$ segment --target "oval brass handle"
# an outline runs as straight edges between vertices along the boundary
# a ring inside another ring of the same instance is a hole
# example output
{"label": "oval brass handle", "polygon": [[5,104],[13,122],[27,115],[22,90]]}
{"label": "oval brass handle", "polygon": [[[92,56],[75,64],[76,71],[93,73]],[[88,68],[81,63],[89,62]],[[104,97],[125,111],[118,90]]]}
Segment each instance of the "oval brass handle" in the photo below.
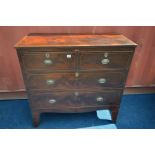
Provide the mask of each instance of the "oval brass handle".
{"label": "oval brass handle", "polygon": [[77,71],[75,74],[76,79],[78,76],[79,78],[79,73]]}
{"label": "oval brass handle", "polygon": [[79,92],[75,92],[74,95],[77,96],[79,95]]}
{"label": "oval brass handle", "polygon": [[50,98],[49,103],[52,104],[56,103],[56,100],[55,99],[51,99]]}
{"label": "oval brass handle", "polygon": [[67,54],[67,56],[65,56],[69,59],[72,57],[71,54]]}
{"label": "oval brass handle", "polygon": [[47,85],[51,85],[55,83],[55,81],[51,79],[47,80],[46,81]]}
{"label": "oval brass handle", "polygon": [[96,100],[98,102],[102,102],[103,101],[103,97],[97,97]]}
{"label": "oval brass handle", "polygon": [[45,59],[44,62],[45,65],[51,65],[53,63],[52,60],[48,59]]}
{"label": "oval brass handle", "polygon": [[103,64],[107,64],[111,61],[110,60],[106,58],[107,59],[102,59],[101,62]]}
{"label": "oval brass handle", "polygon": [[106,79],[104,78],[100,78],[98,81],[98,83],[102,84],[105,83],[106,83]]}

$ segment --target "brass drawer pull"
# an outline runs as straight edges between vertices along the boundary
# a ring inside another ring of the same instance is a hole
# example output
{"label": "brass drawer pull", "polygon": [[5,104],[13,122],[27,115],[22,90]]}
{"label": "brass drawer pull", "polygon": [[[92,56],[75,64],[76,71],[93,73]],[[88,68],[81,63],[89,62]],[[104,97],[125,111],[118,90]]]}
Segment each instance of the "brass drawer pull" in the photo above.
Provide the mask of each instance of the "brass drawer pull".
{"label": "brass drawer pull", "polygon": [[79,92],[75,92],[74,94],[75,96],[79,96]]}
{"label": "brass drawer pull", "polygon": [[71,57],[71,54],[67,54],[66,58],[67,57],[69,59],[71,59],[72,55]]}
{"label": "brass drawer pull", "polygon": [[106,83],[106,79],[104,78],[100,78],[98,81],[98,83],[102,84],[105,83]]}
{"label": "brass drawer pull", "polygon": [[103,101],[103,97],[97,97],[96,100],[98,102],[102,102]]}
{"label": "brass drawer pull", "polygon": [[48,59],[45,59],[44,62],[45,65],[51,65],[53,63],[52,60]]}
{"label": "brass drawer pull", "polygon": [[78,76],[79,78],[79,73],[77,71],[75,74],[76,79]]}
{"label": "brass drawer pull", "polygon": [[55,83],[55,81],[51,79],[47,80],[46,81],[47,85],[51,85]]}
{"label": "brass drawer pull", "polygon": [[107,64],[111,61],[110,60],[106,58],[107,59],[102,59],[101,63],[103,64]]}
{"label": "brass drawer pull", "polygon": [[55,99],[51,99],[48,101],[51,105],[52,104],[56,103],[56,100]]}

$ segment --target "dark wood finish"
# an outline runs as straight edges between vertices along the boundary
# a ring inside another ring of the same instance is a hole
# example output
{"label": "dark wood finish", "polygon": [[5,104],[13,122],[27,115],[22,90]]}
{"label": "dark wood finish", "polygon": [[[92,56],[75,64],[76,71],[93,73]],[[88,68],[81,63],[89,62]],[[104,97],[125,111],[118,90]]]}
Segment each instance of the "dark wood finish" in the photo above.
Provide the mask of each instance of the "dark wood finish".
{"label": "dark wood finish", "polygon": [[0,65],[0,92],[6,92],[25,91],[25,86],[23,80],[19,63],[16,51],[13,47],[15,43],[19,40],[25,35],[33,32],[38,33],[42,33],[42,32],[46,33],[63,34],[73,34],[71,33],[78,34],[104,34],[102,33],[110,34],[114,33],[118,34],[122,34],[135,42],[139,45],[136,49],[132,62],[126,83],[126,88],[133,88],[137,87],[138,91],[140,87],[155,87],[155,68],[154,70],[155,63],[154,59],[155,55],[154,48],[155,48],[154,44],[155,40],[154,33],[155,35],[155,26],[0,26]]}
{"label": "dark wood finish", "polygon": [[115,122],[117,121],[118,109],[119,108],[113,108],[111,111],[112,120]]}
{"label": "dark wood finish", "polygon": [[111,35],[106,34],[104,35],[71,35],[73,34],[67,35],[57,35],[51,34],[53,35],[47,34],[31,34],[27,36],[26,36],[16,44],[17,49],[18,48],[23,47],[64,47],[69,46],[69,47],[73,46],[74,47],[86,46],[90,47],[91,46],[136,46],[136,44],[122,35],[111,34]]}
{"label": "dark wood finish", "polygon": [[[60,53],[50,52],[44,53],[46,52],[39,52],[33,53],[33,52],[29,54],[25,53],[23,53],[22,57],[25,69],[29,71],[42,70],[52,71],[53,70],[75,70],[76,61],[75,60],[75,53],[71,52],[67,53],[62,52]],[[52,65],[46,64],[45,65],[44,61],[48,60],[52,61]],[[68,54],[70,54],[72,55],[72,59],[67,59],[66,55]]]}
{"label": "dark wood finish", "polygon": [[42,34],[33,35],[32,34],[27,36],[16,44],[16,46],[19,58],[26,87],[28,91],[28,95],[32,112],[33,122],[36,127],[39,123],[40,113],[45,112],[85,112],[94,111],[100,109],[111,109],[112,119],[116,122],[120,102],[127,75],[136,44],[121,35],[60,35]]}
{"label": "dark wood finish", "polygon": [[[64,92],[60,92],[42,93],[33,95],[32,98],[30,95],[31,107],[33,107],[39,109],[46,109],[51,108],[49,109],[55,108],[64,109],[69,108],[73,108],[82,107],[80,108],[87,107],[100,107],[105,105],[109,105],[118,104],[119,102],[120,96],[122,91],[120,90],[116,91],[102,91],[90,92],[78,91]],[[97,97],[98,98],[101,97],[103,98],[103,101],[97,101]],[[56,101],[54,103],[50,103],[51,99],[52,100]],[[35,106],[34,104],[35,102]]]}
{"label": "dark wood finish", "polygon": [[32,112],[33,124],[36,128],[37,127],[40,121],[40,112],[38,111],[34,111]]}
{"label": "dark wood finish", "polygon": [[[62,73],[55,73],[37,74],[29,74],[27,75],[28,87],[31,90],[29,91],[46,90],[54,90],[81,89],[96,89],[111,88],[122,88],[124,85],[124,79],[126,75],[125,73],[119,72],[111,72],[113,71],[107,72],[102,71],[100,72],[96,71],[94,75],[94,72],[81,72],[79,73],[79,77],[75,77],[75,73],[66,73],[68,72]],[[48,84],[48,83],[51,79],[54,82],[50,84]],[[105,79],[106,80],[104,83],[100,83]]]}
{"label": "dark wood finish", "polygon": [[107,53],[106,51],[101,51],[103,52],[97,52],[93,53],[87,52],[81,54],[80,57],[80,69],[83,70],[91,70],[95,69],[99,70],[110,69],[122,69],[127,68],[129,67],[130,59],[131,58],[133,53],[132,51],[130,52],[126,51],[122,52],[114,51],[116,52],[110,51],[108,51],[108,57],[109,61],[109,63],[105,65],[104,65],[100,62],[104,59],[106,59],[104,55],[106,53]]}
{"label": "dark wood finish", "polygon": [[[12,92],[0,92],[0,100],[6,100],[21,99],[28,99],[27,94],[28,93],[24,90],[25,91],[20,91],[14,92],[10,91]],[[133,94],[146,94],[155,93],[155,91],[154,87],[138,87],[140,88],[134,87],[136,88],[125,88],[123,92],[124,95]]]}

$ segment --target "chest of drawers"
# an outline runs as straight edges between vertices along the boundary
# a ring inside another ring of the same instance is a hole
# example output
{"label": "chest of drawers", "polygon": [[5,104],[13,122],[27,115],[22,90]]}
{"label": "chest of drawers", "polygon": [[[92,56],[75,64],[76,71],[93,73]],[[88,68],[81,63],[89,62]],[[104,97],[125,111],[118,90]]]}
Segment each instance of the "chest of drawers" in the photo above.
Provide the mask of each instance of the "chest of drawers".
{"label": "chest of drawers", "polygon": [[76,34],[68,35],[64,34],[60,35],[50,34],[31,34],[26,36],[15,45],[18,55],[29,100],[33,118],[33,122],[36,127],[39,123],[40,117],[40,113],[47,112],[64,112],[62,113],[87,112],[105,109],[109,109],[111,112],[113,121],[116,121],[122,94],[131,61],[135,50],[136,44],[122,35],[74,35]]}

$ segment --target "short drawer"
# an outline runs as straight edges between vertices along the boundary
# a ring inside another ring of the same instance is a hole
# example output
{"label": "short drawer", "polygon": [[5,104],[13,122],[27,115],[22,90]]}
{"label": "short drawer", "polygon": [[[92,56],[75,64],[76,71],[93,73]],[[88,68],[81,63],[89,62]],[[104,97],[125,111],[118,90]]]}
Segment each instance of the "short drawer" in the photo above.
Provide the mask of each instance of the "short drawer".
{"label": "short drawer", "polygon": [[81,53],[80,56],[80,69],[83,70],[94,70],[111,69],[125,69],[129,66],[132,54],[132,52],[89,52],[87,53]]}
{"label": "short drawer", "polygon": [[111,72],[107,71],[103,72],[104,71],[100,72],[80,72],[78,76],[79,77],[76,77],[76,73],[58,73],[38,74],[30,74],[27,76],[28,86],[30,90],[43,90],[41,91],[47,90],[51,90],[55,89],[59,90],[59,89],[63,90],[70,89],[94,89],[111,88],[121,88],[124,86],[125,74],[126,73],[120,72]]}
{"label": "short drawer", "polygon": [[42,94],[34,95],[31,97],[30,98],[31,101],[32,107],[37,108],[44,109],[49,108],[53,108],[78,107],[87,107],[96,106],[113,105],[118,104],[120,97],[121,92],[120,90],[118,91],[113,91],[95,92],[81,92],[76,91],[72,92],[62,92],[46,93]]}
{"label": "short drawer", "polygon": [[49,71],[58,70],[74,70],[76,65],[76,61],[75,54],[74,52],[68,52],[70,53],[64,52],[47,52],[49,53],[43,52],[33,52],[29,53],[23,53],[22,55],[22,59],[24,67],[27,70],[45,70]]}

